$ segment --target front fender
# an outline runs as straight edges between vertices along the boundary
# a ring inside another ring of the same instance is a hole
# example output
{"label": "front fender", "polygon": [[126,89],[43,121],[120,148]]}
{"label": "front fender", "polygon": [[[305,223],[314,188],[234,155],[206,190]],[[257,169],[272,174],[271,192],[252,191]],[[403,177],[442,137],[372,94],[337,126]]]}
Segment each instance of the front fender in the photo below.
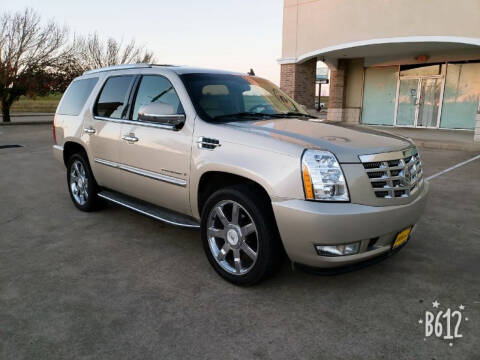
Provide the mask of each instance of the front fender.
{"label": "front fender", "polygon": [[301,153],[297,156],[269,151],[231,142],[223,141],[221,146],[213,150],[201,149],[195,146],[192,152],[192,168],[190,182],[190,201],[193,217],[200,218],[198,206],[198,193],[200,180],[203,174],[211,171],[222,172],[240,176],[255,182],[264,188],[273,201],[277,201],[289,199],[304,199],[302,180],[301,179],[300,161]]}

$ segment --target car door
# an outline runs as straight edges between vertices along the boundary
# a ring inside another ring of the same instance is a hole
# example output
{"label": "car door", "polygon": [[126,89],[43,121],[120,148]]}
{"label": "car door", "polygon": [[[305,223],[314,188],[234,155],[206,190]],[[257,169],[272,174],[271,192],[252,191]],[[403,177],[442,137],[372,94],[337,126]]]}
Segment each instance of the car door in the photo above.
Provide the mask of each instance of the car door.
{"label": "car door", "polygon": [[100,92],[93,106],[92,114],[85,119],[84,124],[84,137],[89,150],[90,162],[95,178],[98,184],[105,187],[116,190],[121,190],[119,171],[118,167],[120,150],[120,137],[122,125],[121,121],[128,115],[128,98],[136,76],[134,75],[114,75],[108,77],[104,83]]}
{"label": "car door", "polygon": [[[171,81],[165,76],[154,74],[145,74],[140,77],[134,93],[130,115],[130,122],[122,124],[120,148],[122,192],[129,195],[172,210],[186,214],[191,214],[188,185],[194,115],[185,113],[179,97]],[[184,124],[180,129],[169,127],[154,121],[139,121],[138,112],[141,106],[155,102],[166,104],[173,107],[177,114],[185,114],[186,117]]]}

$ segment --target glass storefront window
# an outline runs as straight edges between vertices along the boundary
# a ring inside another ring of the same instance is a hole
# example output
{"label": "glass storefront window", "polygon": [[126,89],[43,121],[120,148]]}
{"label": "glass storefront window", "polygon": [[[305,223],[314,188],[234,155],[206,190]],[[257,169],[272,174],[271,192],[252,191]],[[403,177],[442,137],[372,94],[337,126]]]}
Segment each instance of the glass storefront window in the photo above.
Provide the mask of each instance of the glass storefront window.
{"label": "glass storefront window", "polygon": [[398,66],[392,66],[388,67],[368,68],[365,71],[363,108],[362,113],[362,123],[376,125],[393,125],[398,74]]}
{"label": "glass storefront window", "polygon": [[420,65],[402,65],[400,69],[400,76],[425,76],[440,75],[442,68],[442,64],[424,64]]}
{"label": "glass storefront window", "polygon": [[364,92],[362,115],[362,123],[366,124],[408,126],[455,129],[474,129],[476,121],[476,115],[480,110],[480,62],[433,64],[423,65],[400,65],[400,75],[397,67],[374,67],[365,69]]}
{"label": "glass storefront window", "polygon": [[463,64],[448,64],[447,69],[446,79],[440,126],[443,128],[450,128],[473,129],[475,125],[475,120],[479,102],[480,94],[480,63],[465,63]]}

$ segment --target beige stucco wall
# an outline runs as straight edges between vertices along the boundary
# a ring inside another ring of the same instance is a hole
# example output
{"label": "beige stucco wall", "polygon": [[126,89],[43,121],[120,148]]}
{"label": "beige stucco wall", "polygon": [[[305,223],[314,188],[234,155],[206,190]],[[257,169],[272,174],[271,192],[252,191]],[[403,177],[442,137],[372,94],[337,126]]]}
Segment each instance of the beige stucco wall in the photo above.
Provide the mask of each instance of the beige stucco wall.
{"label": "beige stucco wall", "polygon": [[284,15],[282,59],[296,58],[319,49],[342,44],[380,38],[418,36],[452,36],[470,38],[480,38],[480,0],[340,0],[284,0]]}

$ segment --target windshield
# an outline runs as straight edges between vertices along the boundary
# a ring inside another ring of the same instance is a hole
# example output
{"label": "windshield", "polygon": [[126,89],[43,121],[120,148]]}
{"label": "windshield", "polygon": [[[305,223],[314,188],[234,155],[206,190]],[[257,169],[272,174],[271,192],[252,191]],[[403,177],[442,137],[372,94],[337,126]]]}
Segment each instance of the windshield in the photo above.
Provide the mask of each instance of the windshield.
{"label": "windshield", "polygon": [[274,84],[267,80],[255,76],[222,74],[184,74],[180,76],[200,117],[207,121],[215,122],[268,117],[301,116],[309,116],[301,106],[296,103]]}

